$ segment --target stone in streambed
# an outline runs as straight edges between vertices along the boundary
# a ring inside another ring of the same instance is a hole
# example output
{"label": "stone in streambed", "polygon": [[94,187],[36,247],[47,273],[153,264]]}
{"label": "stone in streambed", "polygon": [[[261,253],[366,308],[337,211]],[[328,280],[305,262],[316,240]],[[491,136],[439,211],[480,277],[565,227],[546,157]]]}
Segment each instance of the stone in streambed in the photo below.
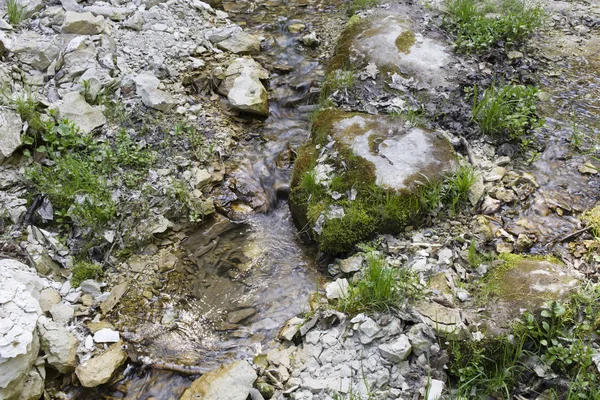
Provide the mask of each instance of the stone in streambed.
{"label": "stone in streambed", "polygon": [[245,112],[262,116],[268,116],[269,112],[267,91],[260,81],[256,80],[248,71],[243,71],[241,75],[235,79],[232,89],[228,93],[227,97],[233,108]]}
{"label": "stone in streambed", "polygon": [[124,364],[127,359],[127,354],[121,349],[122,343],[121,341],[110,346],[105,352],[100,355],[92,357],[91,359],[81,364],[76,368],[75,372],[82,386],[87,387],[94,387],[108,382],[111,378],[116,370]]}
{"label": "stone in streambed", "polygon": [[180,400],[209,399],[214,400],[246,400],[254,383],[257,378],[257,374],[247,361],[239,361],[234,363],[222,366],[205,374],[193,382],[191,386],[187,389],[180,398]]}

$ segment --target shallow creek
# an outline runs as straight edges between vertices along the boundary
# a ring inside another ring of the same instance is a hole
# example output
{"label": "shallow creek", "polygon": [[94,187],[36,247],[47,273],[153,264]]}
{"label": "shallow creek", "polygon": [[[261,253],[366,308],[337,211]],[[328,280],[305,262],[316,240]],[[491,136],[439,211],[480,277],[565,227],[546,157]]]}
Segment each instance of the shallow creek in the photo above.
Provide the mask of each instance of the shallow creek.
{"label": "shallow creek", "polygon": [[[255,355],[274,346],[278,332],[285,321],[309,307],[309,296],[319,286],[314,250],[303,245],[293,224],[285,196],[291,175],[295,150],[309,137],[311,102],[324,74],[324,67],[318,62],[319,52],[301,45],[300,38],[309,32],[311,21],[320,33],[330,18],[339,18],[342,8],[318,2],[272,2],[258,5],[247,3],[225,4],[225,9],[240,12],[231,15],[231,19],[256,35],[265,37],[267,46],[255,59],[272,71],[269,82],[270,116],[258,127],[253,139],[241,144],[225,181],[229,186],[238,185],[253,198],[247,203],[232,204],[237,216],[234,222],[221,217],[209,222],[190,234],[182,247],[187,267],[170,273],[165,289],[171,300],[161,302],[157,312],[144,310],[133,311],[127,316],[122,316],[124,335],[138,356],[153,360],[158,368],[141,368],[131,364],[125,371],[124,379],[111,386],[88,391],[73,388],[72,398],[177,399],[193,380],[185,374],[179,374],[159,367],[191,368],[197,373],[211,370],[226,362]],[[300,22],[309,26],[304,32],[293,34],[286,27]],[[164,324],[164,317],[170,313],[177,318],[175,324]]]}

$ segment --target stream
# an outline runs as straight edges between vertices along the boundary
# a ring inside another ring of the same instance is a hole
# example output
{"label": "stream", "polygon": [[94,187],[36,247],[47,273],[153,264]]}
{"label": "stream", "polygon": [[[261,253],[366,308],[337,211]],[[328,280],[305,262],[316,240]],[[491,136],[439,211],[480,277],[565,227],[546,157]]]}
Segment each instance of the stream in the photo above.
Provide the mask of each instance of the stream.
{"label": "stream", "polygon": [[[258,4],[241,1],[223,4],[234,21],[263,39],[263,51],[254,59],[272,71],[269,82],[269,116],[263,123],[245,122],[254,129],[253,139],[240,143],[223,184],[249,194],[250,201],[231,203],[236,218],[215,217],[190,234],[183,243],[182,265],[169,272],[164,292],[169,295],[155,304],[157,312],[137,309],[126,315],[120,315],[122,325],[118,326],[138,359],[157,368],[129,364],[121,380],[111,386],[88,390],[73,388],[70,396],[76,399],[178,399],[195,377],[171,371],[160,366],[193,367],[193,372],[202,373],[237,359],[249,358],[275,347],[279,330],[286,320],[309,309],[310,296],[319,286],[315,249],[303,245],[291,217],[286,199],[296,149],[307,140],[310,132],[310,116],[325,72],[318,51],[302,46],[300,38],[311,31],[325,32],[323,25],[335,23],[343,9],[336,1],[310,3],[306,1],[286,2],[273,0]],[[575,215],[592,206],[598,190],[597,178],[589,180],[576,170],[585,158],[565,149],[574,129],[568,124],[574,108],[580,116],[579,129],[591,136],[596,119],[598,81],[594,71],[582,71],[575,66],[565,64],[563,72],[569,70],[581,78],[571,77],[568,89],[560,79],[542,79],[542,85],[554,95],[543,113],[548,121],[536,138],[546,145],[530,164],[516,166],[517,172],[533,174],[539,189],[516,209],[506,205],[506,230],[515,235],[524,232],[535,232],[539,239],[530,252],[546,254],[555,240],[576,230],[579,223]],[[288,26],[300,23],[308,25],[302,33],[291,33]],[[572,98],[578,99],[576,107],[572,106]]]}
{"label": "stream", "polygon": [[[260,125],[250,121],[252,127],[259,126],[254,139],[241,143],[225,179],[225,185],[242,187],[253,196],[251,205],[240,202],[231,205],[237,216],[234,221],[219,216],[206,223],[198,230],[190,233],[183,246],[185,266],[170,273],[166,287],[170,299],[155,306],[160,311],[134,310],[121,317],[124,334],[139,359],[157,361],[158,368],[138,367],[135,363],[128,366],[121,380],[111,386],[87,390],[73,387],[72,398],[133,399],[177,399],[193,380],[187,375],[159,368],[164,365],[193,366],[194,372],[206,372],[232,360],[251,357],[274,346],[280,328],[289,318],[309,309],[310,296],[319,285],[314,249],[303,245],[294,226],[286,199],[295,151],[309,137],[311,105],[324,74],[318,52],[300,45],[300,37],[310,31],[310,16],[315,16],[315,24],[328,23],[327,15],[340,17],[333,6],[323,3],[292,2],[288,3],[272,1],[258,6],[243,2],[223,4],[226,11],[237,11],[231,18],[259,37],[264,37],[263,50],[255,59],[272,70],[269,82],[269,117]],[[303,33],[291,34],[287,27],[295,23],[305,23],[308,27]],[[170,324],[164,324],[166,316],[177,321]]]}

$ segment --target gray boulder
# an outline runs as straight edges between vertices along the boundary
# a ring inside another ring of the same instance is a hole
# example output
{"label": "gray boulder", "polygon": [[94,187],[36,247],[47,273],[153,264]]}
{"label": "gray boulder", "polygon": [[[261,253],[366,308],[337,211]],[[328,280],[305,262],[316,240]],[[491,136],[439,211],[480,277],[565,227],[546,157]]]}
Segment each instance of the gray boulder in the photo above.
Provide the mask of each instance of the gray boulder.
{"label": "gray boulder", "polygon": [[36,323],[42,312],[37,299],[42,282],[29,267],[15,260],[6,259],[0,261],[0,398],[10,400],[18,398],[24,387],[31,369],[37,357],[39,350],[39,341],[36,329]]}
{"label": "gray boulder", "polygon": [[223,79],[217,91],[226,97],[233,87],[235,81],[243,72],[250,75],[253,79],[259,81],[269,79],[269,71],[263,68],[260,64],[250,57],[241,57],[234,60],[229,66],[224,73]]}
{"label": "gray boulder", "polygon": [[229,92],[227,97],[234,109],[262,116],[268,116],[269,112],[267,91],[260,81],[256,80],[248,73],[242,73],[234,82],[233,88]]}
{"label": "gray boulder", "polygon": [[257,378],[257,374],[247,361],[239,361],[232,364],[224,365],[216,369],[205,374],[193,382],[191,386],[187,389],[180,398],[180,400],[206,399],[217,400],[246,400],[254,383]]}
{"label": "gray boulder", "polygon": [[9,49],[17,58],[21,63],[28,64],[33,68],[40,71],[45,71],[48,67],[57,57],[60,49],[54,38],[44,36],[28,31],[18,35],[10,45]]}
{"label": "gray boulder", "polygon": [[254,36],[245,32],[241,31],[233,34],[228,38],[217,43],[217,47],[223,50],[242,55],[258,53],[260,50],[260,43],[258,39]]}
{"label": "gray boulder", "polygon": [[0,110],[0,126],[3,126],[0,130],[0,162],[5,158],[10,157],[13,153],[21,144],[21,139],[22,121],[20,117],[16,112],[9,110]]}
{"label": "gray boulder", "polygon": [[59,117],[68,119],[76,124],[80,128],[83,133],[89,133],[94,129],[103,125],[106,123],[106,119],[99,106],[92,106],[88,104],[82,94],[78,92],[69,92],[63,98],[62,102],[58,107]]}
{"label": "gray boulder", "polygon": [[142,102],[145,106],[159,111],[166,112],[170,111],[178,103],[168,92],[161,90],[157,88],[148,88],[142,90],[141,98]]}
{"label": "gray boulder", "polygon": [[85,12],[81,13],[72,11],[67,11],[65,15],[65,19],[61,28],[61,33],[85,35],[95,35],[101,33],[104,29],[105,21],[102,15],[95,16],[90,12]]}
{"label": "gray boulder", "polygon": [[136,76],[134,79],[136,86],[136,93],[141,96],[142,102],[145,106],[154,109],[164,112],[170,111],[178,102],[167,92],[159,89],[158,88],[160,81],[151,71],[144,71]]}

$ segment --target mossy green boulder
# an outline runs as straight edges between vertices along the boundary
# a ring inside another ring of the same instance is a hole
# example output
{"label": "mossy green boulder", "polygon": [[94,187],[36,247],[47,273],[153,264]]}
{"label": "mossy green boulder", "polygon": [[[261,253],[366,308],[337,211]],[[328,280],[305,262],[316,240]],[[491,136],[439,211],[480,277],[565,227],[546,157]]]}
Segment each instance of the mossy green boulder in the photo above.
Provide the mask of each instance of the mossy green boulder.
{"label": "mossy green boulder", "polygon": [[343,112],[331,109],[320,113],[314,123],[310,142],[301,148],[297,159],[291,184],[290,203],[293,216],[300,227],[319,243],[321,250],[328,253],[339,254],[350,252],[354,245],[370,238],[374,233],[398,232],[423,211],[423,195],[430,184],[441,181],[457,167],[456,154],[448,141],[442,134],[411,126],[402,118]]}
{"label": "mossy green boulder", "polygon": [[375,64],[380,71],[391,74],[396,73],[406,78],[411,78],[423,88],[431,89],[437,87],[446,87],[450,85],[453,77],[453,59],[451,49],[443,43],[414,31],[412,23],[398,15],[391,15],[387,12],[377,12],[370,17],[360,20],[355,20],[346,28],[336,48],[336,53],[328,69],[331,70],[352,68],[358,70],[365,68],[370,63]]}

